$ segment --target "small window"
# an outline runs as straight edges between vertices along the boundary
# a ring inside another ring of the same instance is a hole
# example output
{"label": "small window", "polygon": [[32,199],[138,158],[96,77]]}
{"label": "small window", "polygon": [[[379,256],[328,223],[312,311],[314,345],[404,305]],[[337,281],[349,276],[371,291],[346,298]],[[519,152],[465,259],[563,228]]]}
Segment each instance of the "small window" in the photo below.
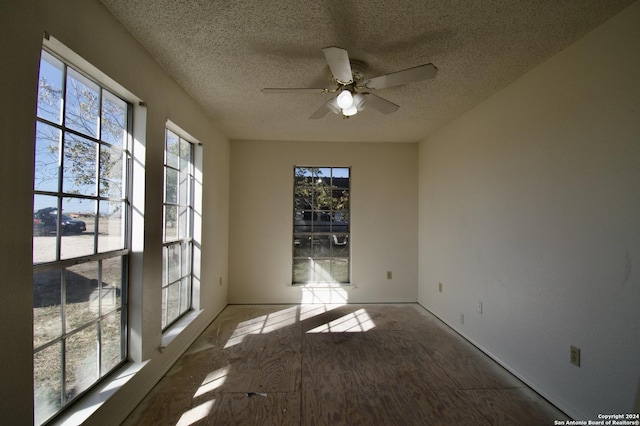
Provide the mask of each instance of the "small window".
{"label": "small window", "polygon": [[321,283],[338,283],[345,284],[350,282],[350,169],[346,167],[294,167],[293,273],[293,284]]}
{"label": "small window", "polygon": [[41,56],[37,105],[34,176],[33,249],[33,343],[35,424],[41,424],[52,418],[126,360],[127,269],[129,254],[129,165],[131,157],[131,105],[78,69],[72,67],[51,52],[43,50]]}
{"label": "small window", "polygon": [[193,246],[193,193],[194,187],[193,144],[189,142],[172,131],[167,129],[165,138],[164,183],[164,208],[162,298],[162,330],[166,328],[191,309],[192,305],[192,268]]}

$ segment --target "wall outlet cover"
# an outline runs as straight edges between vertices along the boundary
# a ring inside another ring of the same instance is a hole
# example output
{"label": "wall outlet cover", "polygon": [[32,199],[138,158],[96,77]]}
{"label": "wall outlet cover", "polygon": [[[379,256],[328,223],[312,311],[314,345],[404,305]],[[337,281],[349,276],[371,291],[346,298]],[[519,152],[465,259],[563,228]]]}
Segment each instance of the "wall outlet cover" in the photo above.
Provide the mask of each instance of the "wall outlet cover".
{"label": "wall outlet cover", "polygon": [[572,345],[570,347],[570,360],[571,364],[573,364],[579,367],[580,367],[581,359],[580,349]]}

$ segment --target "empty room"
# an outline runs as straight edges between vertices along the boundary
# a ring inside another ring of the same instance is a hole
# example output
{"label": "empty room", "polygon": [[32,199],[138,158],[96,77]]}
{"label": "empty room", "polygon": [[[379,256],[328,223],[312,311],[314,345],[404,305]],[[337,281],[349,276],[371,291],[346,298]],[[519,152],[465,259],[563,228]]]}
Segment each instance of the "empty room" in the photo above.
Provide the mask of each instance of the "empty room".
{"label": "empty room", "polygon": [[0,4],[2,112],[0,221],[6,246],[0,261],[2,335],[0,416],[15,425],[386,424],[408,425],[640,424],[640,2],[631,0],[501,1],[224,1],[26,0]]}

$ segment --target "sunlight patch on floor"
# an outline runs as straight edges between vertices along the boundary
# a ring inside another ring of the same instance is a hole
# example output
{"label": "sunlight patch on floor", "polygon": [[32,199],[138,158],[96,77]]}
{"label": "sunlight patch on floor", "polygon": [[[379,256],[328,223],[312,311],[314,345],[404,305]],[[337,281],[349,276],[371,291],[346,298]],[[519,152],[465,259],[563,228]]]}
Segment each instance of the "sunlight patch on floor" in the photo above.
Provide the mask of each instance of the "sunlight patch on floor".
{"label": "sunlight patch on floor", "polygon": [[342,332],[365,332],[374,328],[375,324],[365,309],[361,309],[343,316],[330,322],[321,325],[306,332],[308,333],[319,333]]}
{"label": "sunlight patch on floor", "polygon": [[215,399],[212,399],[201,404],[183,413],[182,415],[176,424],[176,426],[188,426],[193,425],[204,419],[211,413],[213,406],[215,402]]}
{"label": "sunlight patch on floor", "polygon": [[223,385],[227,377],[229,371],[229,367],[225,367],[209,373],[208,373],[201,385],[198,389],[194,395],[194,398],[201,396],[209,392],[211,392]]}
{"label": "sunlight patch on floor", "polygon": [[296,323],[298,319],[298,307],[294,306],[282,310],[258,317],[242,322],[238,325],[225,345],[224,349],[234,346],[243,342],[248,335],[255,335],[269,333]]}

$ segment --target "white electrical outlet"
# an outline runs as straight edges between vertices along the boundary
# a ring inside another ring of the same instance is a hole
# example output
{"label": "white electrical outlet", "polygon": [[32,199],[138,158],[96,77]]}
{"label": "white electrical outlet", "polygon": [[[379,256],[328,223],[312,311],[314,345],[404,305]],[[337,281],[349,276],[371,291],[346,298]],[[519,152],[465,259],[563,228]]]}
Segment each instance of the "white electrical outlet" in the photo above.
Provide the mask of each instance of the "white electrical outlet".
{"label": "white electrical outlet", "polygon": [[477,310],[478,313],[481,314],[483,313],[483,303],[482,301],[478,301]]}
{"label": "white electrical outlet", "polygon": [[570,363],[580,367],[581,360],[580,359],[581,356],[580,351],[581,353],[580,348],[579,348],[572,345],[570,347]]}
{"label": "white electrical outlet", "polygon": [[460,316],[460,322],[463,326],[464,324],[464,313],[461,313]]}

